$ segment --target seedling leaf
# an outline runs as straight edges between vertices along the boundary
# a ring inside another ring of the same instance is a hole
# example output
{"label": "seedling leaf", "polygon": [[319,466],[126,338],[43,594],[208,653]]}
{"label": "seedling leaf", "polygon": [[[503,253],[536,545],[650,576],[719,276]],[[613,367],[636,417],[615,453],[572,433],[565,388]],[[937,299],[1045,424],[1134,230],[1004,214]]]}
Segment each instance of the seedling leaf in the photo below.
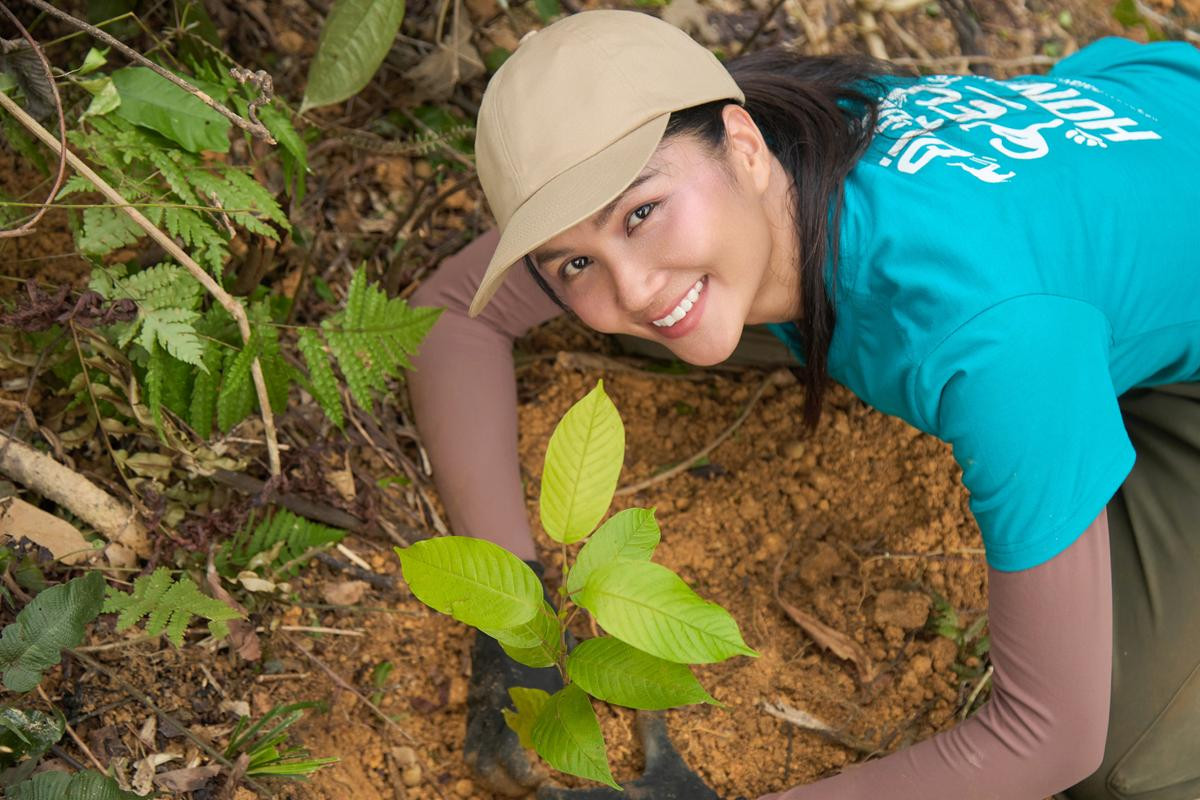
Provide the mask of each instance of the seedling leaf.
{"label": "seedling leaf", "polygon": [[577,646],[567,659],[567,671],[572,681],[593,697],[611,703],[636,709],[657,710],[698,703],[719,704],[703,688],[686,665],[665,660],[641,651],[614,638],[604,637],[589,639]]}
{"label": "seedling leaf", "polygon": [[561,652],[561,627],[554,609],[547,603],[543,601],[543,607],[529,622],[509,628],[496,630],[483,630],[483,632],[495,638],[509,656],[520,663],[533,667],[549,667],[556,663]]}
{"label": "seedling leaf", "polygon": [[111,77],[122,99],[116,113],[128,121],[154,130],[193,152],[204,150],[227,152],[229,148],[228,134],[231,123],[196,97],[145,67],[128,67],[112,72]]}
{"label": "seedling leaf", "polygon": [[42,591],[18,614],[15,621],[4,628],[0,643],[0,668],[3,672],[3,684],[9,690],[19,692],[29,691],[37,686],[43,671],[59,663],[62,649],[77,646],[84,639],[84,626],[100,613],[105,584],[100,572],[92,572],[87,575]]}
{"label": "seedling leaf", "polygon": [[520,687],[512,687],[508,690],[514,709],[501,709],[506,723],[517,734],[522,747],[533,749],[532,731],[534,725],[550,697],[549,693],[541,689]]}
{"label": "seedling leaf", "polygon": [[654,509],[631,508],[619,512],[606,520],[581,549],[568,575],[567,592],[573,594],[581,590],[592,573],[601,566],[620,561],[649,561],[660,540],[660,529],[654,517]]}
{"label": "seedling leaf", "polygon": [[611,502],[622,465],[625,445],[623,424],[615,407],[603,390],[603,381],[599,381],[594,389],[572,406],[557,425],[548,445],[542,479],[539,505],[541,522],[548,535],[557,542],[572,543],[585,538],[603,518]]}
{"label": "seedling leaf", "polygon": [[615,782],[608,764],[605,742],[589,698],[579,686],[570,683],[547,700],[533,727],[530,737],[536,751],[554,768],[564,772],[600,782],[620,791],[621,787]]}
{"label": "seedling leaf", "polygon": [[714,663],[736,655],[758,656],[755,651],[746,646],[735,621],[724,609],[699,597],[685,582],[666,567],[652,562],[624,562],[605,566],[593,572],[585,587],[576,597],[577,602],[593,614],[600,625],[613,636],[647,653],[678,663]]}
{"label": "seedling leaf", "polygon": [[513,628],[530,622],[545,602],[540,580],[530,567],[504,548],[485,540],[470,537],[448,536],[418,542],[407,548],[396,548],[404,578],[417,598],[433,608],[473,627],[493,631]]}

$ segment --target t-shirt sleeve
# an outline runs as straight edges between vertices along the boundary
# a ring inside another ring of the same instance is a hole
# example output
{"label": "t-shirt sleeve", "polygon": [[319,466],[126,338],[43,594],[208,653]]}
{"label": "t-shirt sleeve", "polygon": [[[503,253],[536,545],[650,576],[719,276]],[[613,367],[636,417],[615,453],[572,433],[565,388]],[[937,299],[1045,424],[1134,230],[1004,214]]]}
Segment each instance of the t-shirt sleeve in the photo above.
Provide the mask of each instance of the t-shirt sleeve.
{"label": "t-shirt sleeve", "polygon": [[970,506],[980,528],[990,566],[1001,571],[1023,570],[1043,563],[1068,547],[1111,498],[1133,466],[1134,452],[1123,425],[1109,369],[1110,328],[1104,314],[1086,302],[1050,295],[1027,295],[1000,302],[963,324],[926,356],[915,373],[914,399],[928,429],[951,444],[970,496]]}

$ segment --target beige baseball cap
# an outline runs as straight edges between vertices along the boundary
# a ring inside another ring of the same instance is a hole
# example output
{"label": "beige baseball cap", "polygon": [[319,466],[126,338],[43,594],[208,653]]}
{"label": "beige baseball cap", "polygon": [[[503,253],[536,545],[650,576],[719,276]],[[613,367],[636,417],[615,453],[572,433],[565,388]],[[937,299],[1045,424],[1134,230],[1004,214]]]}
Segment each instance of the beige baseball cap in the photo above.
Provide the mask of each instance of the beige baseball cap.
{"label": "beige baseball cap", "polygon": [[477,125],[475,148],[479,179],[500,228],[500,241],[468,311],[475,317],[499,288],[507,271],[534,249],[603,208],[637,177],[660,142],[671,112],[722,99],[744,102],[743,93],[718,58],[679,29],[646,13],[597,9],[568,16],[527,37],[490,80],[483,97]]}

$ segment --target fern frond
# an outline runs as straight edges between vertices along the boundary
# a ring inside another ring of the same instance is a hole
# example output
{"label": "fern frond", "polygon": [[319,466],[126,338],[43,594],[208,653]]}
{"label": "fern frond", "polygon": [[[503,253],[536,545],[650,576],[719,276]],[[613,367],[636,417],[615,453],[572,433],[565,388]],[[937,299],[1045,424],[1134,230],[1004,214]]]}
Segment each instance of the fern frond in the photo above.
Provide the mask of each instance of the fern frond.
{"label": "fern frond", "polygon": [[163,388],[165,377],[165,360],[168,356],[157,341],[153,341],[150,347],[145,380],[147,405],[154,423],[156,432],[160,440],[164,438],[162,422],[162,406]]}
{"label": "fern frond", "polygon": [[164,262],[119,279],[115,288],[120,294],[110,299],[126,298],[134,300],[141,308],[156,310],[170,308],[193,310],[197,308],[203,295],[203,288],[184,268],[173,263]]}
{"label": "fern frond", "polygon": [[79,193],[96,192],[96,188],[90,180],[79,175],[71,175],[64,183],[56,197],[55,200],[60,200],[71,195]]}
{"label": "fern frond", "polygon": [[276,413],[282,413],[286,408],[289,389],[295,378],[295,371],[285,359],[280,346],[278,328],[268,323],[259,323],[254,330],[258,338],[258,355],[271,408]]}
{"label": "fern frond", "polygon": [[343,409],[337,380],[330,364],[328,356],[318,334],[311,329],[306,328],[301,331],[297,343],[298,348],[303,356],[307,367],[311,393],[328,418],[332,421],[339,430],[343,428],[345,422]]}
{"label": "fern frond", "polygon": [[[201,204],[190,184],[185,169],[198,167],[198,158],[181,150],[151,147],[145,153],[146,160],[157,169],[173,193],[184,203],[190,205],[197,205]],[[186,162],[186,168],[179,162]]]}
{"label": "fern frond", "polygon": [[193,324],[199,317],[199,313],[183,308],[164,308],[152,310],[141,309],[139,316],[141,323],[140,343],[149,350],[155,341],[176,359],[203,368],[202,354],[203,344],[197,335]]}
{"label": "fern frond", "polygon": [[411,366],[409,357],[417,352],[419,344],[441,313],[440,308],[411,308],[400,298],[389,299],[381,289],[367,283],[365,269],[360,267],[351,281],[345,309],[323,321],[321,327],[356,402],[365,410],[373,414],[373,391],[385,389],[388,378],[399,376],[401,370]]}
{"label": "fern frond", "polygon": [[132,593],[128,594],[108,587],[108,596],[104,603],[103,612],[119,611],[116,629],[121,632],[147,617],[146,632],[155,636],[165,630],[170,641],[177,647],[182,646],[183,635],[192,616],[208,619],[208,628],[215,638],[224,638],[229,632],[227,622],[243,615],[221,601],[202,594],[191,578],[185,575],[175,581],[171,580],[169,568],[159,567],[153,574],[135,579]]}
{"label": "fern frond", "polygon": [[215,340],[205,340],[202,361],[208,370],[196,373],[193,384],[187,418],[191,426],[200,437],[206,440],[211,436],[221,375],[220,365],[221,361],[220,346]]}
{"label": "fern frond", "polygon": [[252,334],[251,338],[242,349],[228,351],[225,357],[221,383],[216,405],[218,427],[223,431],[228,431],[250,413],[253,407],[254,391],[252,383],[251,368],[258,343],[258,337]]}
{"label": "fern frond", "polygon": [[[242,569],[250,567],[253,561],[266,562],[271,568],[276,569],[313,549],[329,546],[340,542],[347,533],[343,530],[325,526],[281,509],[272,516],[259,522],[252,531],[247,528],[240,531],[224,545],[213,561],[222,574],[231,575]],[[284,571],[283,578],[293,577],[299,570],[301,565],[297,564]]]}
{"label": "fern frond", "polygon": [[285,216],[269,192],[239,169],[228,167],[220,172],[198,171],[190,175],[193,184],[200,196],[207,198],[210,204],[217,203],[232,220],[248,230],[278,240],[277,232],[256,215],[261,215],[270,221],[275,221],[285,228],[289,227]]}
{"label": "fern frond", "polygon": [[192,256],[211,273],[219,276],[228,257],[228,245],[226,236],[198,213],[191,209],[170,206],[161,208],[164,223],[169,233],[182,239],[192,252]]}
{"label": "fern frond", "polygon": [[133,243],[143,236],[144,232],[124,211],[111,207],[97,206],[84,209],[82,216],[83,222],[76,241],[78,249],[84,254],[97,257],[106,255]]}

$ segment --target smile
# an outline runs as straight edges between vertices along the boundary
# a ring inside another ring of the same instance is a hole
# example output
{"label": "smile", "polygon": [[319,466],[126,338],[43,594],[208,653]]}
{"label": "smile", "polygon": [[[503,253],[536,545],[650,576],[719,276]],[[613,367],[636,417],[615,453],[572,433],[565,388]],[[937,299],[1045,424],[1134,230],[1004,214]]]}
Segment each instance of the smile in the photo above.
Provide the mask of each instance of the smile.
{"label": "smile", "polygon": [[662,318],[651,321],[654,326],[668,328],[673,326],[684,318],[698,300],[705,286],[703,278],[694,284],[685,296],[673,310]]}

